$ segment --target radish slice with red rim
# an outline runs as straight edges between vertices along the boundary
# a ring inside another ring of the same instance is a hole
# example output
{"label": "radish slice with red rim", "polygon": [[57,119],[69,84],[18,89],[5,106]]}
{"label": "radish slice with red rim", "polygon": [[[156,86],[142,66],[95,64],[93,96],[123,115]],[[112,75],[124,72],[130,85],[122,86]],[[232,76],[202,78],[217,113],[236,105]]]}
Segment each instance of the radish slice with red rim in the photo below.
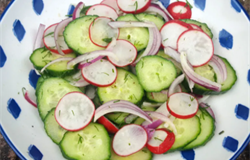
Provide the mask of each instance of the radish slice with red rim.
{"label": "radish slice with red rim", "polygon": [[91,121],[94,115],[95,109],[95,107],[93,103],[87,96],[80,92],[71,92],[63,96],[63,97],[59,102],[56,108],[55,113],[55,118],[59,125],[66,130],[71,131],[77,131],[82,129],[88,125]]}
{"label": "radish slice with red rim", "polygon": [[117,1],[115,0],[104,0],[99,4],[104,4],[109,6],[116,10],[117,13],[119,14],[123,13],[122,12],[119,8],[117,4]]}
{"label": "radish slice with red rim", "polygon": [[42,40],[43,38],[43,34],[45,29],[45,25],[44,24],[40,24],[38,30],[35,41],[33,47],[33,51],[44,46],[44,44]]}
{"label": "radish slice with red rim", "polygon": [[157,154],[162,154],[168,151],[173,145],[175,141],[175,137],[174,133],[162,128],[160,129],[155,130],[153,137],[148,141],[147,146],[147,147],[152,153]]}
{"label": "radish slice with red rim", "polygon": [[110,85],[114,83],[117,77],[117,71],[115,66],[108,61],[103,59],[101,59],[94,63],[86,67],[85,66],[82,70],[81,69],[83,78],[89,83],[96,86],[101,87],[105,87]]}
{"label": "radish slice with red rim", "polygon": [[120,67],[124,67],[129,65],[132,64],[135,60],[137,56],[137,50],[133,44],[126,40],[117,40],[116,43],[116,45],[112,48],[112,52],[117,56],[119,60],[118,61],[115,59],[111,57],[108,57],[108,60],[113,64],[116,66]]}
{"label": "radish slice with red rim", "polygon": [[174,49],[168,46],[169,47],[165,47],[164,49],[164,53],[172,58],[179,63],[180,63],[180,53]]}
{"label": "radish slice with red rim", "polygon": [[140,150],[145,146],[148,140],[148,138],[146,130],[142,127],[138,125],[132,124],[131,125],[127,125],[123,127],[116,133],[112,142],[112,147],[115,153],[118,155],[123,157],[128,156],[139,151]]}
{"label": "radish slice with red rim", "polygon": [[185,75],[183,74],[179,76],[174,80],[169,88],[168,92],[168,96],[173,95],[171,94],[175,93],[181,92],[181,89],[179,85],[184,79],[185,77]]}
{"label": "radish slice with red rim", "polygon": [[177,20],[173,20],[168,22],[163,25],[160,31],[162,38],[162,45],[165,47],[169,47],[167,46],[174,48],[172,49],[177,49],[177,41],[179,37],[183,32],[188,30],[192,28],[190,25],[184,22]]}
{"label": "radish slice with red rim", "polygon": [[86,13],[86,15],[96,15],[102,17],[108,17],[114,20],[116,20],[118,17],[118,15],[115,9],[107,5],[103,4],[98,4],[91,6]]}
{"label": "radish slice with red rim", "polygon": [[204,65],[210,61],[214,54],[214,46],[211,38],[205,33],[201,31],[195,30],[189,30],[184,32],[178,37],[177,47],[179,52],[184,52],[187,54],[188,60],[193,67],[198,67]]}
{"label": "radish slice with red rim", "polygon": [[75,8],[73,13],[72,16],[73,20],[79,17],[80,17],[80,13],[83,8],[85,5],[83,2],[79,2]]}
{"label": "radish slice with red rim", "polygon": [[192,117],[195,116],[198,110],[199,106],[198,100],[192,95],[185,93],[175,93],[170,96],[168,101],[167,104],[167,108],[171,115],[175,116],[177,118],[183,119],[187,119]]}
{"label": "radish slice with red rim", "polygon": [[167,11],[172,15],[173,19],[190,19],[192,15],[192,12],[190,7],[187,3],[179,1],[175,2],[174,2],[170,4],[167,8]]}
{"label": "radish slice with red rim", "polygon": [[137,14],[145,11],[150,6],[151,0],[117,0],[117,4],[120,9],[121,10],[125,13],[130,13]]}
{"label": "radish slice with red rim", "polygon": [[158,6],[160,5],[154,4],[150,4],[149,8],[148,8],[145,12],[156,14],[158,14],[163,17],[166,22],[168,22],[170,19],[164,10],[163,10]]}
{"label": "radish slice with red rim", "polygon": [[[43,41],[46,48],[55,53],[58,53],[59,55],[58,49],[57,51],[54,35],[55,29],[58,24],[57,22],[56,24],[54,24],[48,27],[44,32],[43,37]],[[70,49],[69,48],[66,43],[65,43],[63,34],[63,30],[62,29],[58,35],[58,37],[57,41],[61,47],[61,48],[63,52],[63,53],[68,54],[66,53],[70,53],[74,52]]]}
{"label": "radish slice with red rim", "polygon": [[114,134],[119,131],[119,128],[105,117],[103,116],[101,117],[97,120],[98,122],[99,123],[103,125],[105,127],[109,133]]}
{"label": "radish slice with red rim", "polygon": [[90,40],[96,45],[100,47],[105,47],[111,42],[113,37],[116,38],[118,38],[119,34],[119,29],[115,28],[113,28],[107,24],[113,20],[107,17],[97,17],[90,25],[89,30]]}
{"label": "radish slice with red rim", "polygon": [[195,29],[201,31],[203,31],[199,26],[194,24],[190,24],[194,30]]}

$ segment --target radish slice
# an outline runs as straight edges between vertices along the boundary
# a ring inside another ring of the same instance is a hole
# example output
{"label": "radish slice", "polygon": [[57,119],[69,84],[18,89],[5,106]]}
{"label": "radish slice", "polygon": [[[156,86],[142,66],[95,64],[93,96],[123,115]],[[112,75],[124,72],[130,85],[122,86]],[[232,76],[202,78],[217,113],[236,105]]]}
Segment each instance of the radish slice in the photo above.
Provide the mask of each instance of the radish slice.
{"label": "radish slice", "polygon": [[63,58],[59,58],[54,60],[50,62],[41,69],[41,73],[43,73],[46,68],[55,63],[62,61],[69,61],[73,59],[74,58],[68,57],[61,57]]}
{"label": "radish slice", "polygon": [[209,65],[212,66],[212,67],[214,70],[216,74],[217,78],[217,82],[221,84],[227,79],[227,69],[225,64],[224,61],[220,60],[222,59],[217,56],[215,54],[209,62]]}
{"label": "radish slice", "polygon": [[114,20],[116,20],[118,17],[118,15],[114,8],[111,7],[107,5],[103,4],[97,4],[92,6],[87,10],[86,15],[95,15],[104,17],[108,17]]}
{"label": "radish slice", "polygon": [[168,151],[173,145],[175,141],[175,137],[174,133],[162,128],[161,129],[157,129],[154,133],[153,137],[148,141],[147,146],[147,147],[152,153],[157,154],[162,154]]}
{"label": "radish slice", "polygon": [[82,129],[88,125],[91,121],[94,115],[95,109],[95,107],[93,103],[87,96],[80,92],[71,92],[63,96],[63,97],[59,102],[56,108],[55,113],[55,118],[59,125],[66,130],[71,131],[78,131]]}
{"label": "radish slice", "polygon": [[175,117],[183,119],[187,119],[193,117],[197,113],[199,106],[198,100],[192,95],[185,93],[175,93],[170,96],[168,101],[167,104],[167,108],[171,115],[175,116]]}
{"label": "radish slice", "polygon": [[38,30],[35,41],[33,47],[33,51],[44,46],[44,44],[42,40],[43,38],[43,34],[45,29],[45,25],[44,24],[40,24]]}
{"label": "radish slice", "polygon": [[109,61],[102,59],[92,64],[87,67],[84,67],[82,70],[81,69],[83,78],[89,83],[96,86],[101,87],[105,87],[110,85],[114,83],[117,77],[117,72],[116,67],[109,62]]}
{"label": "radish slice", "polygon": [[175,2],[174,2],[170,4],[167,8],[167,11],[172,15],[173,19],[190,19],[192,15],[192,12],[190,7],[187,3],[179,1]]}
{"label": "radish slice", "polygon": [[28,90],[27,92],[26,88],[23,87],[22,90],[25,100],[32,105],[37,108],[37,105],[35,101],[31,99],[29,95],[28,94]]}
{"label": "radish slice", "polygon": [[104,0],[99,4],[104,4],[109,6],[116,10],[117,13],[119,14],[123,13],[122,12],[119,8],[117,4],[117,1],[115,0]]}
{"label": "radish slice", "polygon": [[177,93],[182,91],[180,90],[179,89],[179,84],[184,80],[185,76],[184,74],[183,74],[179,76],[174,80],[169,88],[168,93],[168,97],[174,93]]}
{"label": "radish slice", "polygon": [[111,57],[108,57],[108,60],[113,64],[116,66],[120,67],[124,67],[129,65],[133,63],[135,60],[137,56],[137,50],[133,44],[126,40],[117,40],[116,43],[117,44],[113,47],[112,52],[117,56],[119,60],[118,61],[115,59]]}
{"label": "radish slice", "polygon": [[156,14],[154,13],[158,14],[163,17],[166,22],[168,22],[170,19],[164,10],[163,10],[158,6],[160,5],[154,4],[150,4],[149,8],[144,12],[152,13]]}
{"label": "radish slice", "polygon": [[142,110],[134,104],[130,102],[122,100],[112,100],[114,101],[110,101],[104,104],[97,109],[95,113],[94,122],[102,116],[108,113],[115,112],[124,112],[139,116],[140,117],[151,123],[152,122],[152,118]]}
{"label": "radish slice", "polygon": [[98,122],[99,123],[103,125],[105,127],[109,133],[114,134],[119,131],[119,128],[105,117],[103,116],[101,117],[97,120]]}
{"label": "radish slice", "polygon": [[80,13],[83,8],[85,5],[83,2],[79,2],[75,8],[73,13],[72,16],[73,20],[79,17],[80,17]]}
{"label": "radish slice", "polygon": [[90,40],[96,45],[100,47],[106,47],[111,41],[113,37],[117,39],[119,35],[119,29],[110,27],[111,26],[107,24],[112,21],[110,18],[104,17],[98,17],[92,22],[89,28],[89,30]]}
{"label": "radish slice", "polygon": [[141,27],[156,27],[155,24],[147,22],[134,22],[122,21],[118,21],[116,22],[109,22],[109,25],[114,28],[126,28]]}
{"label": "radish slice", "polygon": [[193,27],[192,28],[203,32],[203,31],[199,26],[194,24],[189,24]]}
{"label": "radish slice", "polygon": [[[58,23],[54,24],[48,27],[44,32],[43,37],[43,41],[46,48],[55,53],[58,53],[59,54],[58,50],[57,50],[54,36],[55,28],[57,27]],[[65,43],[63,34],[63,30],[62,29],[58,35],[58,37],[57,41],[61,47],[62,50],[64,54],[72,53],[73,51],[70,49],[69,48],[66,43]]]}
{"label": "radish slice", "polygon": [[217,91],[219,92],[221,89],[221,84],[219,84],[203,77],[196,73],[194,71],[190,66],[188,63],[187,58],[187,57],[186,53],[181,53],[181,64],[183,68],[183,70],[188,78],[190,78],[193,82],[198,84],[204,87],[212,90]]}
{"label": "radish slice", "polygon": [[174,49],[178,48],[177,47],[177,41],[179,37],[183,32],[188,30],[192,28],[190,25],[184,22],[177,20],[173,20],[168,22],[163,25],[160,31],[162,38],[162,44],[164,47],[168,47],[168,46],[173,48]]}
{"label": "radish slice", "polygon": [[179,63],[180,63],[180,53],[174,49],[170,47],[165,47],[164,49],[164,53],[171,57],[172,58]]}
{"label": "radish slice", "polygon": [[115,153],[120,156],[128,156],[142,149],[146,144],[148,140],[147,132],[146,132],[144,128],[138,125],[132,124],[131,125],[127,125],[121,128],[115,135],[112,143],[112,147]]}
{"label": "radish slice", "polygon": [[197,67],[204,65],[210,61],[214,54],[214,46],[211,38],[205,33],[201,31],[195,30],[189,30],[184,32],[180,35],[180,36],[177,43],[177,47],[179,52],[183,52],[187,53],[188,60],[192,66]]}
{"label": "radish slice", "polygon": [[145,11],[150,6],[151,0],[117,0],[117,4],[120,9],[121,10],[125,13],[130,13],[137,14]]}

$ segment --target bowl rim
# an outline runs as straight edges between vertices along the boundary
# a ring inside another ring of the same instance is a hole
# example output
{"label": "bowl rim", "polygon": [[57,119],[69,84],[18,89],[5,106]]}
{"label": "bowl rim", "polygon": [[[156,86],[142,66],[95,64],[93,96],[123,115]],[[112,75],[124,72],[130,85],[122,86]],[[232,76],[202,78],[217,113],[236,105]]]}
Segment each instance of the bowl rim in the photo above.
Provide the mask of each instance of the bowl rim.
{"label": "bowl rim", "polygon": [[[12,149],[20,159],[25,160],[27,160],[19,150],[17,149],[8,136],[5,132],[0,122],[0,132],[7,143]],[[235,160],[243,151],[250,142],[250,133],[249,133],[247,138],[246,138],[244,142],[238,150],[234,154],[230,159],[231,160]],[[5,15],[16,0],[11,0],[11,1],[4,10],[2,14],[0,16],[0,25],[2,21],[2,19],[3,19]],[[247,18],[250,24],[250,16],[242,5],[239,1],[240,0],[235,0],[235,1],[244,13]]]}

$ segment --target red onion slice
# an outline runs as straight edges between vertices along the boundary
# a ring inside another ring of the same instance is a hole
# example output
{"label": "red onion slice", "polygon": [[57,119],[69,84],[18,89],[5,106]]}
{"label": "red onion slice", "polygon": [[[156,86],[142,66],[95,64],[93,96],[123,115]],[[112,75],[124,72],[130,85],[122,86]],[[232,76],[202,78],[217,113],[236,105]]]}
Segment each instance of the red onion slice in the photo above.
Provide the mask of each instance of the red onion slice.
{"label": "red onion slice", "polygon": [[102,105],[96,110],[94,118],[94,122],[102,116],[108,113],[115,112],[124,112],[132,114],[140,117],[151,123],[152,122],[152,118],[146,113],[134,104],[130,102],[122,100],[112,100],[114,101],[110,101]]}
{"label": "red onion slice", "polygon": [[152,138],[155,132],[155,129],[149,128],[145,128],[146,131],[148,136],[148,141]]}
{"label": "red onion slice", "polygon": [[155,1],[157,2],[152,2],[153,4],[157,4],[168,16],[172,19],[174,19],[171,15],[166,9],[160,1]]}
{"label": "red onion slice", "polygon": [[199,104],[200,106],[201,107],[207,110],[207,111],[214,119],[215,121],[215,115],[212,109],[209,105],[204,103],[201,103]]}
{"label": "red onion slice", "polygon": [[214,55],[208,64],[213,68],[216,74],[217,78],[217,82],[220,84],[222,84],[227,78],[227,69],[225,64],[218,56]]}
{"label": "red onion slice", "polygon": [[37,108],[37,105],[35,101],[31,99],[29,95],[28,96],[28,92],[23,86],[22,90],[25,100],[32,105]]}
{"label": "red onion slice", "polygon": [[171,47],[165,47],[164,49],[164,53],[171,57],[172,58],[179,63],[180,63],[180,56],[179,52],[174,49]]}
{"label": "red onion slice", "polygon": [[151,123],[146,125],[142,125],[144,128],[148,128],[155,129],[160,126],[163,122],[163,121],[159,119]]}
{"label": "red onion slice", "polygon": [[178,76],[172,83],[168,91],[168,96],[173,95],[171,94],[176,93],[176,89],[180,83],[184,80],[185,76],[183,73],[182,75]]}
{"label": "red onion slice", "polygon": [[43,34],[45,30],[45,25],[44,24],[40,24],[38,30],[35,41],[33,47],[33,51],[37,49],[38,48],[40,48],[44,46],[43,39]]}
{"label": "red onion slice", "polygon": [[90,65],[93,63],[94,63],[104,58],[106,56],[99,56],[90,61],[86,62],[82,62],[78,65],[78,69],[81,69]]}
{"label": "red onion slice", "polygon": [[166,22],[168,22],[170,20],[168,16],[164,10],[159,7],[159,5],[155,4],[151,4],[147,10],[144,12],[154,13],[158,14],[163,17]]}
{"label": "red onion slice", "polygon": [[64,31],[64,29],[68,24],[70,22],[74,19],[71,18],[68,18],[64,20],[59,23],[56,27],[54,33],[54,37],[57,50],[58,50],[59,54],[64,55],[65,55],[60,46],[58,42],[58,38],[59,34],[63,29]]}
{"label": "red onion slice", "polygon": [[108,24],[113,28],[124,28],[139,27],[154,27],[156,26],[152,23],[144,22],[132,22],[122,21],[119,21],[115,22],[109,22]]}
{"label": "red onion slice", "polygon": [[42,68],[41,73],[43,73],[46,68],[55,63],[62,61],[69,61],[73,59],[74,58],[68,57],[61,57],[63,58],[59,58],[54,60],[50,62]]}
{"label": "red onion slice", "polygon": [[80,17],[80,13],[82,9],[85,5],[83,2],[79,2],[75,8],[75,9],[72,15],[73,20],[79,17]]}
{"label": "red onion slice", "polygon": [[193,71],[193,70],[188,63],[187,57],[186,53],[182,52],[180,58],[182,67],[185,73],[193,82],[198,84],[206,88],[219,92],[221,89],[221,85],[217,83],[210,81],[210,80],[203,77]]}

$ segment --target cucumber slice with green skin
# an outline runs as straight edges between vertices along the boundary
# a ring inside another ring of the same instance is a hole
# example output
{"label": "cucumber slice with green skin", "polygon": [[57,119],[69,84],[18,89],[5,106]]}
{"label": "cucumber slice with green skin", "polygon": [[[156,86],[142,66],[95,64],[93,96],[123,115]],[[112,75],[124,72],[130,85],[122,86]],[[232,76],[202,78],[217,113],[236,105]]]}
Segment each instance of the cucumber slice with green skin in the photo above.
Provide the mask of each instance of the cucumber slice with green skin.
{"label": "cucumber slice with green skin", "polygon": [[105,103],[111,100],[115,100],[117,99],[122,100],[126,100],[131,102],[135,104],[139,103],[142,99],[144,95],[144,91],[137,78],[135,75],[125,70],[121,69],[117,69],[117,73],[118,73],[116,81],[111,85],[107,87],[98,87],[97,92],[98,95],[101,102],[104,103]]}
{"label": "cucumber slice with green skin", "polygon": [[115,112],[117,113],[112,113],[106,114],[106,117],[113,122],[119,126],[123,125],[124,123],[125,125],[125,119],[129,114],[129,113]]}
{"label": "cucumber slice with green skin", "polygon": [[[137,117],[133,123],[136,124],[141,125],[145,120],[142,118],[138,117],[138,119]],[[154,111],[157,109],[154,107],[146,107],[142,106],[142,110],[145,111]]]}
{"label": "cucumber slice with green skin", "polygon": [[[166,153],[177,150],[182,150],[182,148],[194,140],[198,137],[201,131],[200,123],[200,119],[196,116],[193,117],[188,119],[180,119],[176,118],[173,123],[176,127],[178,135],[175,138],[175,142],[174,144],[168,152],[166,152]],[[158,127],[159,128],[163,128],[164,124]]]}
{"label": "cucumber slice with green skin", "polygon": [[153,155],[146,147],[141,150],[129,156],[124,157],[118,156],[120,155],[115,154],[113,150],[111,150],[111,156],[110,160],[152,160],[153,156]]}
{"label": "cucumber slice with green skin", "polygon": [[[139,51],[147,47],[147,46],[149,39],[149,33],[147,28],[137,27],[133,27],[135,28],[120,28],[120,33],[118,39],[124,39],[130,42],[136,47],[137,51]],[[126,14],[126,15],[118,17],[117,20],[118,21],[140,21],[132,14]]]}
{"label": "cucumber slice with green skin", "polygon": [[[66,57],[76,58],[76,54],[73,53],[64,55],[64,56],[57,54],[53,53],[49,50],[45,48],[41,48],[37,49],[31,54],[30,59],[33,65],[37,70],[41,70],[44,66],[50,62],[59,58]],[[60,76],[69,75],[75,73],[76,68],[71,69],[67,69],[67,62],[69,61],[61,61],[56,63],[55,63],[46,68],[45,72],[52,76]]]}
{"label": "cucumber slice with green skin", "polygon": [[69,47],[70,48],[76,52],[80,54],[82,54],[98,50],[103,50],[104,48],[99,47],[92,43],[89,37],[89,27],[90,25],[97,16],[92,16],[88,15],[76,19],[72,21],[66,26],[64,31],[63,33],[65,41]]}
{"label": "cucumber slice with green skin", "polygon": [[213,137],[215,128],[214,120],[211,116],[206,110],[207,109],[200,108],[196,115],[199,117],[201,125],[201,131],[198,137],[193,141],[183,148],[183,150],[186,150],[199,147],[199,146],[203,146]]}
{"label": "cucumber slice with green skin", "polygon": [[168,100],[168,96],[167,95],[160,92],[148,92],[147,91],[146,96],[148,99],[150,101],[158,103],[162,103],[167,101]]}
{"label": "cucumber slice with green skin", "polygon": [[67,130],[63,129],[57,122],[55,118],[54,112],[55,114],[55,109],[52,109],[46,116],[44,120],[44,127],[47,134],[51,139],[54,143],[59,144]]}
{"label": "cucumber slice with green skin", "polygon": [[147,13],[139,13],[141,14],[137,14],[135,15],[137,19],[141,20],[139,21],[148,22],[153,22],[157,27],[159,31],[164,24],[165,23],[162,17],[161,16]]}
{"label": "cucumber slice with green skin", "polygon": [[136,72],[139,80],[141,84],[145,91],[150,92],[159,92],[164,89],[168,88],[175,79],[177,75],[175,66],[174,65],[171,61],[165,59],[159,56],[153,55],[155,56],[146,56],[141,59],[136,65]]}
{"label": "cucumber slice with green skin", "polygon": [[104,127],[104,126],[97,123],[90,123],[89,125],[82,130],[75,132],[66,132],[61,142],[60,143],[60,148],[62,153],[64,157],[68,159],[81,160],[106,160],[110,159],[111,153],[111,149],[110,145],[111,143],[110,138],[107,131]]}
{"label": "cucumber slice with green skin", "polygon": [[207,25],[208,24],[204,23],[194,20],[190,19],[179,19],[182,21],[189,24],[194,24],[198,26],[212,39],[213,38],[213,34],[211,30]]}
{"label": "cucumber slice with green skin", "polygon": [[81,92],[80,91],[80,89],[71,85],[65,80],[61,78],[49,78],[45,79],[39,88],[39,89],[37,92],[37,98],[38,110],[41,118],[43,121],[45,117],[50,110],[56,107],[60,99],[66,94],[70,92],[77,91]]}

